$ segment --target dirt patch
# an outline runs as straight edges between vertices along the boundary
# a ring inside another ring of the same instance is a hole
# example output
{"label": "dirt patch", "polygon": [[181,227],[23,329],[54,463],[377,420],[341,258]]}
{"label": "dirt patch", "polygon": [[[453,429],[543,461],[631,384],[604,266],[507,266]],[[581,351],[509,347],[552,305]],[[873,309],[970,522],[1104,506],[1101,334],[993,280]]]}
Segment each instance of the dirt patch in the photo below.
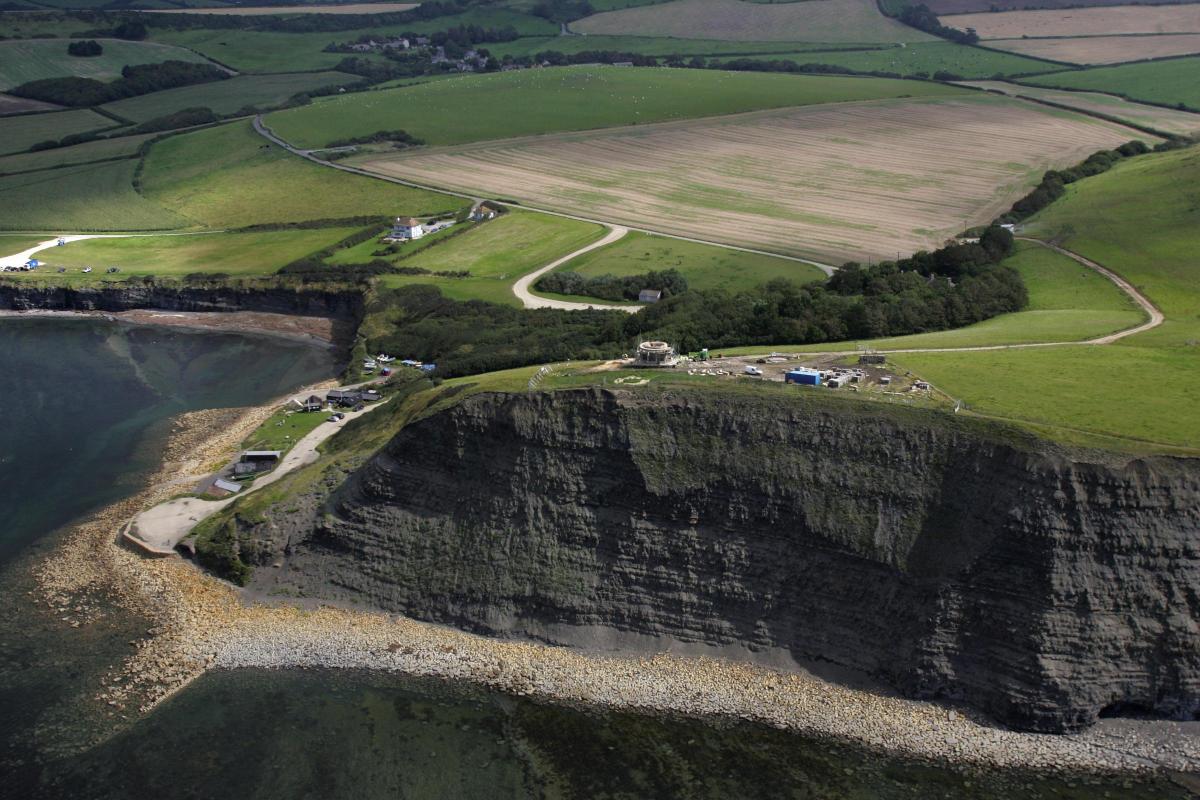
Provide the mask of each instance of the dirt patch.
{"label": "dirt patch", "polygon": [[1120,6],[948,15],[942,18],[943,24],[962,30],[973,27],[982,39],[1001,39],[1022,37],[1109,36],[1120,34],[1161,34],[1200,33],[1200,4],[1157,6]]}
{"label": "dirt patch", "polygon": [[1084,65],[1113,64],[1139,60],[1200,53],[1200,34],[1168,34],[1156,35],[1106,36],[1056,39],[1048,38],[989,40],[988,46],[1028,56]]}
{"label": "dirt patch", "polygon": [[1095,151],[1128,141],[1140,134],[1120,126],[1031,104],[983,95],[952,100],[910,100],[836,104],[589,133],[537,137],[369,159],[361,164],[371,171],[487,196],[514,197],[523,203],[650,230],[807,257],[827,263],[876,260],[937,246],[967,227],[994,218],[1037,181],[1045,169],[1073,164]]}

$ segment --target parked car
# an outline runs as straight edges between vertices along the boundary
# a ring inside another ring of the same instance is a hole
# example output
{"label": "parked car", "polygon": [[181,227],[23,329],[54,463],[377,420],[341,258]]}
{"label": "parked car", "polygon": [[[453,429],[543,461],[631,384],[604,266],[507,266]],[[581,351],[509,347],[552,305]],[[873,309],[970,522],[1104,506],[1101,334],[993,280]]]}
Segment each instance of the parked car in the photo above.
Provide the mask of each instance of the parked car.
{"label": "parked car", "polygon": [[338,422],[341,416],[337,414],[333,414],[327,418],[327,421],[335,423]]}

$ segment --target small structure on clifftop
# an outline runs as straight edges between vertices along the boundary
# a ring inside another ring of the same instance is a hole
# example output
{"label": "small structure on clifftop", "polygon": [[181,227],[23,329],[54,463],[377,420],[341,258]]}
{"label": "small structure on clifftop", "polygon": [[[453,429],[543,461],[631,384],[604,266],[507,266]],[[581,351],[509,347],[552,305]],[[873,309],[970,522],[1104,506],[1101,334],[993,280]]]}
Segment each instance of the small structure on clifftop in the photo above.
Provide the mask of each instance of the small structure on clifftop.
{"label": "small structure on clifftop", "polygon": [[655,368],[674,367],[680,362],[680,358],[668,343],[660,341],[647,341],[639,344],[636,357],[627,365],[634,368],[646,367]]}

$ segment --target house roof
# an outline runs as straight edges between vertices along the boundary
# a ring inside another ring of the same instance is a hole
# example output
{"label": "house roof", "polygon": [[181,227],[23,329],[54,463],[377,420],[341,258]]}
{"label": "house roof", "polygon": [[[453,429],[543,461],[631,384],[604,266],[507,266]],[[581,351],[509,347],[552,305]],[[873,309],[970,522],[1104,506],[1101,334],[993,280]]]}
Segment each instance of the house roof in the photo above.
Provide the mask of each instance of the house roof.
{"label": "house roof", "polygon": [[420,220],[410,217],[398,217],[396,220],[396,224],[400,226],[411,227],[417,226],[421,224]]}
{"label": "house roof", "polygon": [[282,455],[282,451],[278,450],[249,450],[242,453],[243,457],[269,457],[278,458]]}

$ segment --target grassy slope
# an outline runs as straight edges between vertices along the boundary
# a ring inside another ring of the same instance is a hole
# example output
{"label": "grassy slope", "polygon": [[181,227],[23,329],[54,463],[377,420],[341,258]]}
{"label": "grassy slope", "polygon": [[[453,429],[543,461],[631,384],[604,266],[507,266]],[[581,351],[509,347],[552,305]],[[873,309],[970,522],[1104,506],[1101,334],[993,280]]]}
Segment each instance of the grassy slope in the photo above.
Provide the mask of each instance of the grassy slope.
{"label": "grassy slope", "polygon": [[465,204],[459,199],[342,173],[304,161],[268,144],[254,133],[248,120],[173,137],[155,145],[145,160],[142,184],[146,197],[200,225],[217,227],[349,217],[363,215],[429,214],[453,210]]}
{"label": "grassy slope", "polygon": [[602,226],[548,215],[525,212],[511,212],[496,219],[482,223],[435,246],[426,248],[395,262],[404,267],[418,267],[434,271],[470,271],[470,278],[441,278],[419,275],[387,275],[380,280],[388,288],[416,284],[435,284],[448,296],[459,300],[478,299],[509,305],[520,304],[510,288],[517,278],[599,238],[605,232]]}
{"label": "grassy slope", "polygon": [[1092,90],[1119,94],[1132,99],[1174,106],[1180,104],[1192,110],[1200,110],[1200,57],[1194,57],[1089,69],[1023,79],[1023,83],[1059,88]]}
{"label": "grassy slope", "polygon": [[1200,441],[1200,327],[1200,293],[1195,255],[1200,249],[1200,148],[1153,155],[1125,162],[1109,172],[1071,185],[1066,196],[1033,219],[1029,229],[1038,235],[1059,239],[1063,244],[1119,272],[1145,292],[1168,317],[1164,326],[1108,346],[985,353],[904,355],[896,360],[925,376],[978,411],[1055,425],[1196,448]]}
{"label": "grassy slope", "polygon": [[52,169],[0,178],[0,228],[59,231],[114,230],[118,231],[179,229],[188,226],[188,221],[135,192],[132,183],[136,163],[133,159]]}
{"label": "grassy slope", "polygon": [[837,101],[952,94],[963,90],[942,85],[878,79],[588,66],[479,75],[385,91],[335,97],[269,115],[269,123],[280,136],[298,146],[320,146],[331,140],[400,127],[432,144],[445,145],[561,131],[573,131]]}
{"label": "grassy slope", "polygon": [[280,105],[293,95],[327,86],[354,83],[359,78],[334,71],[327,72],[269,75],[252,75],[240,76],[223,81],[177,88],[126,99],[103,106],[106,111],[136,122],[141,122],[186,108],[207,107],[220,114],[233,113],[248,105],[268,108]]}
{"label": "grassy slope", "polygon": [[902,48],[897,47],[875,50],[813,53],[800,51],[781,55],[747,56],[759,60],[787,59],[802,63],[817,63],[835,65],[862,71],[880,71],[911,75],[924,72],[930,75],[943,70],[967,78],[1054,71],[1064,69],[1061,65],[1037,59],[946,42],[947,41],[911,43]]}
{"label": "grassy slope", "polygon": [[773,53],[854,49],[891,48],[888,44],[824,43],[737,42],[708,39],[688,39],[627,35],[597,35],[566,37],[556,36],[524,37],[511,42],[489,43],[486,48],[494,55],[532,55],[544,51],[555,51],[567,54],[596,50],[609,50],[658,56],[681,55],[712,55],[724,58],[757,53]]}
{"label": "grassy slope", "polygon": [[572,271],[591,276],[610,275],[620,276],[642,274],[652,270],[678,269],[687,279],[690,288],[702,290],[715,289],[735,291],[756,286],[776,278],[788,278],[799,283],[823,279],[824,273],[815,267],[801,263],[773,257],[635,232],[631,232],[615,243],[583,255],[560,267],[558,271]]}
{"label": "grassy slope", "polygon": [[390,30],[366,31],[326,32],[299,34],[244,30],[219,30],[197,29],[181,31],[155,30],[151,33],[156,41],[192,48],[206,56],[241,72],[258,73],[312,71],[331,69],[348,54],[341,53],[326,53],[321,50],[332,41],[352,40],[362,33],[387,34]]}
{"label": "grassy slope", "polygon": [[162,62],[170,60],[198,62],[205,61],[203,57],[184,49],[150,42],[132,42],[110,39],[99,39],[104,52],[98,57],[74,57],[67,54],[68,39],[39,39],[32,40],[0,41],[0,91],[34,80],[75,75],[107,81],[119,77],[123,66]]}
{"label": "grassy slope", "polygon": [[0,175],[5,174],[80,164],[118,157],[134,157],[142,142],[158,134],[144,134],[146,135],[120,137],[111,139],[100,139],[76,145],[70,147],[16,154],[0,157]]}
{"label": "grassy slope", "polygon": [[0,118],[0,153],[14,153],[24,151],[34,144],[51,139],[58,140],[68,135],[112,127],[118,124],[109,119],[86,109],[75,110]]}
{"label": "grassy slope", "polygon": [[[94,283],[109,277],[102,271],[109,266],[120,266],[120,278],[147,275],[180,277],[195,272],[224,273],[240,276],[271,274],[283,265],[336,242],[354,232],[355,228],[324,228],[311,230],[263,231],[113,239],[97,239],[74,242],[43,252],[45,267],[37,273],[17,274],[16,279],[42,280],[52,276],[56,282],[74,285]],[[85,266],[93,266],[97,271],[86,275],[78,271]],[[66,267],[71,271],[61,276],[54,271],[58,267]]]}

